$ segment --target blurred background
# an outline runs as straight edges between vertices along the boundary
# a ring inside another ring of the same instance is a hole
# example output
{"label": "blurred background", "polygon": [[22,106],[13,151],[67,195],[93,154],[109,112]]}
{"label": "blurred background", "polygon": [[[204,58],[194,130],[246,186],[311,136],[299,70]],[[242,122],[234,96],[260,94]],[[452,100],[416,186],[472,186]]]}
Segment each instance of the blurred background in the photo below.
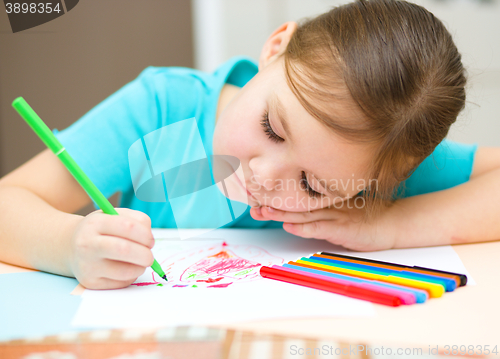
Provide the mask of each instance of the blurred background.
{"label": "blurred background", "polygon": [[[13,34],[4,7],[0,4],[0,176],[5,175],[44,149],[43,144],[11,107],[12,100],[22,95],[51,128],[64,129],[104,99],[135,78],[146,66],[179,66],[194,67],[204,71],[212,71],[220,64],[234,55],[247,55],[257,60],[264,41],[283,22],[314,16],[346,1],[320,0],[100,0],[83,0],[67,14],[40,26]],[[468,105],[450,131],[449,138],[463,143],[477,143],[483,146],[500,146],[500,0],[418,0],[417,3],[424,6],[442,20],[453,35],[469,74]]]}

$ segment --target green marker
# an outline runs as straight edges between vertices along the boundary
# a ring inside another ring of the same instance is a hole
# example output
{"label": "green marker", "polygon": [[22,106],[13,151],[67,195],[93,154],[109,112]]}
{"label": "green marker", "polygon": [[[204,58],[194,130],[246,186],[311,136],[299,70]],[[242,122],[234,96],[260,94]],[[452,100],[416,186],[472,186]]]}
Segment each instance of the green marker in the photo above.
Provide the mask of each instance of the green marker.
{"label": "green marker", "polygon": [[[46,145],[61,161],[90,197],[102,210],[105,214],[118,215],[118,213],[107,199],[99,190],[78,165],[47,126],[22,97],[18,97],[13,101],[12,106],[28,124]],[[155,259],[151,267],[161,278],[167,281],[166,275],[158,262]]]}

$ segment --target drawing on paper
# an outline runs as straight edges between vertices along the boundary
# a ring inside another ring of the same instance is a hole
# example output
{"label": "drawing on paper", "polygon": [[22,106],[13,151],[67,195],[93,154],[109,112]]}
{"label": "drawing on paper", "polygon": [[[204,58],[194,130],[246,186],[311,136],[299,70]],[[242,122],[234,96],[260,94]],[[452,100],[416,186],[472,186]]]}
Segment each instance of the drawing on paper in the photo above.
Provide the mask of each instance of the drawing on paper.
{"label": "drawing on paper", "polygon": [[[177,288],[188,287],[221,288],[225,288],[234,284],[260,279],[259,270],[262,265],[270,266],[276,264],[283,264],[284,259],[273,255],[258,246],[246,245],[233,245],[221,241],[182,250],[161,260],[160,263],[168,278],[168,286]],[[138,278],[134,285],[140,286],[157,285],[163,282],[153,270],[148,270],[144,275]],[[169,252],[166,247],[164,252]]]}

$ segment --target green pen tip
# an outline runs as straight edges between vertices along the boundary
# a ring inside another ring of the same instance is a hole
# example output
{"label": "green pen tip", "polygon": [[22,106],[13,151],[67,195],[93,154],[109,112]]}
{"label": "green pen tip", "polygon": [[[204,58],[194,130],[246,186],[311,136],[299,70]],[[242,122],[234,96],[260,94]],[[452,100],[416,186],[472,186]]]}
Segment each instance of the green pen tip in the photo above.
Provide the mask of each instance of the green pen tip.
{"label": "green pen tip", "polygon": [[161,277],[166,281],[168,281],[167,276],[165,275]]}

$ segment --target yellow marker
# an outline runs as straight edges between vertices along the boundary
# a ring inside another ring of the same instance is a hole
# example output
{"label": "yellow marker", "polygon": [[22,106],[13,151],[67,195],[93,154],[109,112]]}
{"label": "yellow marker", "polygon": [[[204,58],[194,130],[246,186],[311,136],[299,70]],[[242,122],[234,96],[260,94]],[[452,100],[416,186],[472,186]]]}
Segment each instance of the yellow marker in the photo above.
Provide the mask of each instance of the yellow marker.
{"label": "yellow marker", "polygon": [[314,262],[301,260],[295,262],[305,265],[330,270],[344,274],[368,279],[372,279],[401,285],[426,290],[432,298],[442,297],[445,288],[442,285],[406,278],[395,275],[388,275],[388,276],[343,268],[332,265],[325,265]]}

